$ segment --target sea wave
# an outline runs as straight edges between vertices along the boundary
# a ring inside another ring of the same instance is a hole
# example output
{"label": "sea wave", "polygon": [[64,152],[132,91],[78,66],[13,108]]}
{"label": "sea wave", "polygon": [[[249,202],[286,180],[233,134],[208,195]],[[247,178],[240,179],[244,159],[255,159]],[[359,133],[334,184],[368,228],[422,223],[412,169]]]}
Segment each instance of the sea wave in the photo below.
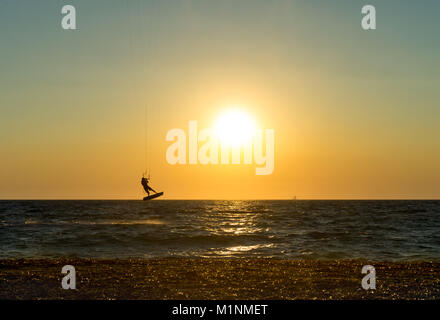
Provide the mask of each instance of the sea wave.
{"label": "sea wave", "polygon": [[146,203],[142,201],[0,201],[0,257],[50,257],[71,256],[100,258],[105,257],[165,257],[169,256],[214,257],[271,257],[295,259],[344,259],[359,258],[381,260],[408,260],[417,259],[440,260],[440,201],[157,201]]}

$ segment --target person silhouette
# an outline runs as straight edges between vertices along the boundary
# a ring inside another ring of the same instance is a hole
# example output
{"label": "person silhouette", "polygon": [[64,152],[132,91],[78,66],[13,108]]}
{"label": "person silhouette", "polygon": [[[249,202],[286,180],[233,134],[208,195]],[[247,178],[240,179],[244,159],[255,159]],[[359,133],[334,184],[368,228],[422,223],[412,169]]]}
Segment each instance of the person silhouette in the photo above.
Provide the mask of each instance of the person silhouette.
{"label": "person silhouette", "polygon": [[154,189],[150,187],[148,183],[149,183],[149,180],[147,178],[143,177],[142,176],[141,183],[144,189],[148,196],[150,195],[150,190],[154,192],[155,193],[157,193]]}

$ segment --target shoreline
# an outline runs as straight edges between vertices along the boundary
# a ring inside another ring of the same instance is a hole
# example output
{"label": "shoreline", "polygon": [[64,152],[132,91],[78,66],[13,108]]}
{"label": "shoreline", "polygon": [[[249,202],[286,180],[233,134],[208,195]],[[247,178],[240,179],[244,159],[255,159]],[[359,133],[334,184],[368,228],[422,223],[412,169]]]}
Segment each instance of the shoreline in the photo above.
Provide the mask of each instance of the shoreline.
{"label": "shoreline", "polygon": [[[440,299],[440,262],[417,261],[407,262],[375,262],[363,260],[283,260],[270,258],[174,258],[122,259],[53,258],[51,259],[0,259],[0,300],[42,299],[67,299],[90,300],[100,299],[193,300],[224,300],[247,299],[289,300],[293,299],[308,300],[322,299],[326,300],[399,299]],[[60,283],[65,275],[60,271],[64,265],[73,265],[76,270],[76,290],[63,290]],[[374,265],[376,272],[376,290],[364,290],[361,285],[361,280],[366,275],[361,272],[363,265]]]}

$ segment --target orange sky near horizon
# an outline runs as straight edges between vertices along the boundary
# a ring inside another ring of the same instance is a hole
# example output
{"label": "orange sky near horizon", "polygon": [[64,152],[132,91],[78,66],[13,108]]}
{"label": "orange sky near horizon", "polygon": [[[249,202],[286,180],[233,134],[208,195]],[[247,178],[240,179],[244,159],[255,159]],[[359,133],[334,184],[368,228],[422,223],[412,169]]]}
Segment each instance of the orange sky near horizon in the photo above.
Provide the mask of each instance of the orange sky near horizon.
{"label": "orange sky near horizon", "polygon": [[[190,2],[172,7],[166,4],[144,4],[139,8],[116,5],[104,15],[99,5],[78,0],[82,10],[80,30],[66,34],[47,21],[48,10],[36,9],[30,18],[38,20],[38,31],[29,24],[0,18],[0,37],[7,46],[3,52],[6,62],[0,77],[1,133],[0,199],[141,199],[144,195],[140,182],[143,171],[150,169],[152,188],[165,193],[163,199],[290,199],[295,196],[299,199],[440,199],[440,120],[438,81],[440,66],[437,61],[440,44],[431,27],[435,17],[425,17],[426,25],[417,25],[409,34],[396,36],[396,30],[405,29],[405,22],[393,15],[392,7],[382,6],[381,17],[389,16],[390,22],[372,33],[363,32],[359,26],[359,15],[349,14],[358,7],[353,4],[321,7],[303,2],[275,6],[259,1],[229,6],[225,4]],[[273,129],[275,133],[274,171],[270,176],[255,175],[256,164],[222,165],[170,165],[166,160],[166,150],[172,143],[164,139],[170,129],[181,128],[188,132],[188,121],[197,119],[200,129],[211,127],[222,112],[233,106],[240,106],[255,122],[258,129]],[[321,26],[333,26],[329,32],[312,23],[312,18],[321,20]],[[26,17],[33,11],[23,12],[15,8],[17,15]]]}

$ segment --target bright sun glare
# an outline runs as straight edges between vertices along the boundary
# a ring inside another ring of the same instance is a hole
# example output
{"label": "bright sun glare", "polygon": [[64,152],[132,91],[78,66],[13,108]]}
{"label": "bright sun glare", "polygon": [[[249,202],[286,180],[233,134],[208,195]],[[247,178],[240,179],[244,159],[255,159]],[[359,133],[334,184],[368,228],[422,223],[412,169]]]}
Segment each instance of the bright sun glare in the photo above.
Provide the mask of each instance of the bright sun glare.
{"label": "bright sun glare", "polygon": [[254,136],[256,129],[254,122],[251,117],[239,109],[230,109],[220,115],[214,127],[214,132],[216,136],[220,142],[226,145],[238,146],[246,144],[251,142]]}

